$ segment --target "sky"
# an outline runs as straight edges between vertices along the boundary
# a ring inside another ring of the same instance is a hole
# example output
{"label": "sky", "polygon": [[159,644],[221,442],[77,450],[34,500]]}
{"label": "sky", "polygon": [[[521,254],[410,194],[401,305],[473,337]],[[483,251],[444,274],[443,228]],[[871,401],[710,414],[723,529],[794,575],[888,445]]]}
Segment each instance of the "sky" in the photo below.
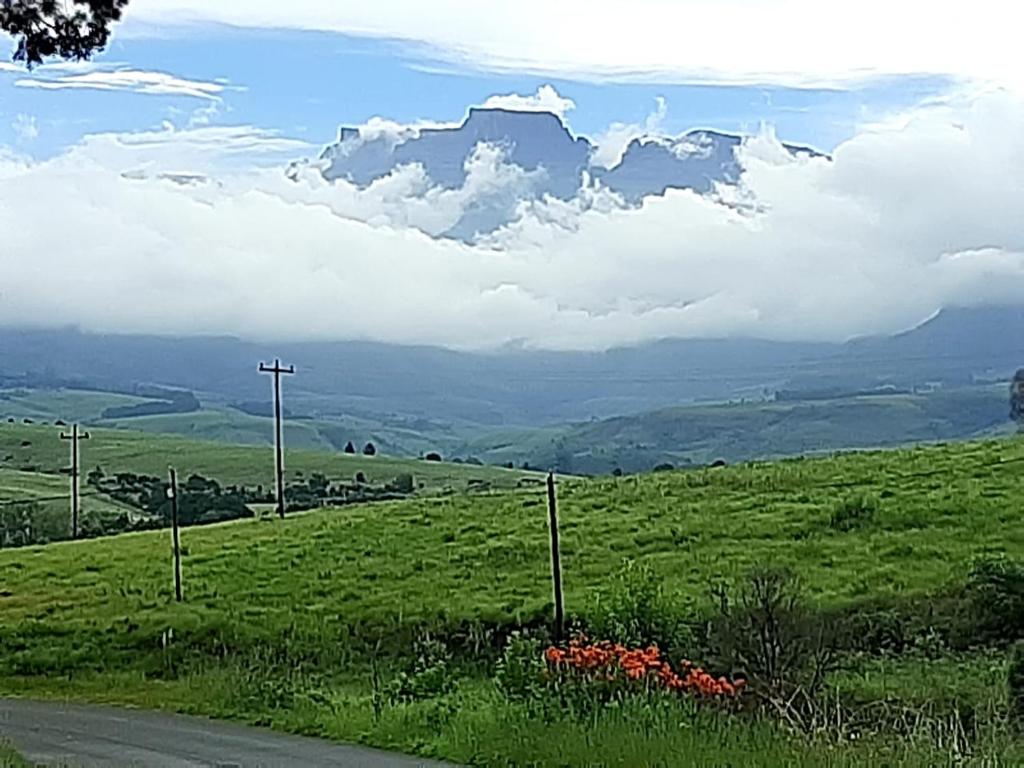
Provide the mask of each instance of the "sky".
{"label": "sky", "polygon": [[[108,50],[87,64],[48,64],[30,72],[0,57],[0,325],[72,325],[103,332],[228,333],[253,338],[370,339],[461,347],[603,348],[672,336],[738,336],[835,340],[908,328],[944,306],[1024,301],[1024,73],[1014,62],[1024,12],[1005,2],[805,2],[801,0],[576,0],[473,3],[465,1],[340,3],[328,0],[132,0]],[[523,178],[498,152],[480,152],[462,190],[442,190],[408,167],[366,188],[323,180],[311,163],[344,125],[458,123],[471,105],[493,104],[495,95],[524,108],[556,107],[573,133],[593,139],[601,157],[617,158],[625,141],[639,135],[674,136],[696,126],[743,133],[741,185],[709,198],[678,190],[634,208],[599,189],[583,189],[574,201],[522,201],[519,218],[503,230],[468,244],[444,239],[443,226],[497,188],[516,195]],[[780,149],[779,140],[815,146],[829,157],[795,158]]]}

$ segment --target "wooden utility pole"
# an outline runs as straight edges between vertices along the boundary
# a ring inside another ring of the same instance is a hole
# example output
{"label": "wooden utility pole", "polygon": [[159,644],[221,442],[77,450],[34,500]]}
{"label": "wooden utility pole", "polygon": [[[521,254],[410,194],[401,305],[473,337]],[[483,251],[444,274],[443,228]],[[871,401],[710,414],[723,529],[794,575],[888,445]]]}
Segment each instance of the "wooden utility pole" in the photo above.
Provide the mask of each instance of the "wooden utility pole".
{"label": "wooden utility pole", "polygon": [[281,388],[280,378],[282,374],[291,375],[295,373],[294,366],[282,367],[279,359],[275,359],[274,365],[270,366],[261,362],[258,370],[262,373],[271,373],[274,378],[273,388],[274,394],[275,428],[276,480],[277,513],[283,520],[285,513],[284,488],[283,441],[282,421]]}
{"label": "wooden utility pole", "polygon": [[179,530],[178,503],[176,472],[173,467],[169,468],[170,482],[168,493],[171,505],[172,538],[175,597],[177,602],[182,602],[182,587]]}
{"label": "wooden utility pole", "polygon": [[71,538],[76,539],[78,535],[79,519],[79,477],[80,473],[79,464],[79,441],[91,438],[88,432],[80,432],[78,424],[73,424],[71,435],[61,432],[60,439],[70,441],[71,458],[70,477],[70,484],[71,492],[70,496],[71,510]]}
{"label": "wooden utility pole", "polygon": [[559,536],[554,473],[549,473],[547,480],[547,487],[550,533],[551,537],[551,561],[555,614],[554,639],[556,644],[562,643],[564,635],[564,609],[562,587]]}

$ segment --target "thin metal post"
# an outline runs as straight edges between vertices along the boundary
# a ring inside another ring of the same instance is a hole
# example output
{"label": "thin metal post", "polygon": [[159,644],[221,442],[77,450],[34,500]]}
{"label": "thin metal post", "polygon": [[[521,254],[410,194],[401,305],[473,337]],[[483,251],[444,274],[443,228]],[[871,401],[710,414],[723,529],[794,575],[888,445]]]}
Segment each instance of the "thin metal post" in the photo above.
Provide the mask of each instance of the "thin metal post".
{"label": "thin metal post", "polygon": [[551,537],[551,563],[555,609],[554,639],[556,644],[561,643],[564,636],[564,610],[562,586],[559,537],[554,473],[549,473],[547,480],[547,487],[550,533]]}

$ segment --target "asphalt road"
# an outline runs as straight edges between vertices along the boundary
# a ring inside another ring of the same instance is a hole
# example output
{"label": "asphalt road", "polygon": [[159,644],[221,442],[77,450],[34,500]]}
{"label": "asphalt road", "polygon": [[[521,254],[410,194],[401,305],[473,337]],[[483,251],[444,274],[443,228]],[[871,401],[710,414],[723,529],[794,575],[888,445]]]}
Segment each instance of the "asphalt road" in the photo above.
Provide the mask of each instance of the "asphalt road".
{"label": "asphalt road", "polygon": [[309,738],[284,735],[261,729],[178,715],[105,707],[0,699],[0,740],[8,740],[31,763],[89,768],[96,766],[144,766],[148,768],[191,768],[343,766],[347,768],[408,768],[440,765],[409,757]]}

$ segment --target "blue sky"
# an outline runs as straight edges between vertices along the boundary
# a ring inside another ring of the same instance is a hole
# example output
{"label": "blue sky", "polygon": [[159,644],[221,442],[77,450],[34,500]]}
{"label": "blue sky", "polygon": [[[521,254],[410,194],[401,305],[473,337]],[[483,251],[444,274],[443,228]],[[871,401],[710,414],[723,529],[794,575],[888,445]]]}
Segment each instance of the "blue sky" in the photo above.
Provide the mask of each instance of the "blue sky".
{"label": "blue sky", "polygon": [[[737,85],[610,82],[532,74],[486,71],[471,65],[456,65],[433,58],[427,49],[404,41],[300,30],[252,30],[211,23],[186,34],[157,37],[116,36],[109,50],[96,59],[96,68],[158,72],[190,80],[225,85],[213,99],[90,89],[45,90],[17,85],[30,77],[49,78],[57,75],[45,67],[31,75],[8,68],[0,71],[0,144],[16,145],[21,152],[43,158],[91,133],[138,131],[157,127],[166,120],[184,128],[198,109],[216,107],[205,119],[214,124],[245,124],[268,128],[319,146],[330,142],[340,124],[360,124],[377,115],[401,122],[421,120],[458,121],[469,105],[479,104],[492,94],[531,93],[548,83],[577,105],[567,117],[574,131],[594,137],[614,123],[642,123],[663,96],[668,110],[660,129],[675,134],[696,126],[755,133],[763,122],[773,125],[781,138],[829,151],[853,134],[857,126],[899,111],[947,91],[952,79],[941,75],[878,76],[852,86],[824,88]],[[26,136],[26,121],[36,126]]]}

